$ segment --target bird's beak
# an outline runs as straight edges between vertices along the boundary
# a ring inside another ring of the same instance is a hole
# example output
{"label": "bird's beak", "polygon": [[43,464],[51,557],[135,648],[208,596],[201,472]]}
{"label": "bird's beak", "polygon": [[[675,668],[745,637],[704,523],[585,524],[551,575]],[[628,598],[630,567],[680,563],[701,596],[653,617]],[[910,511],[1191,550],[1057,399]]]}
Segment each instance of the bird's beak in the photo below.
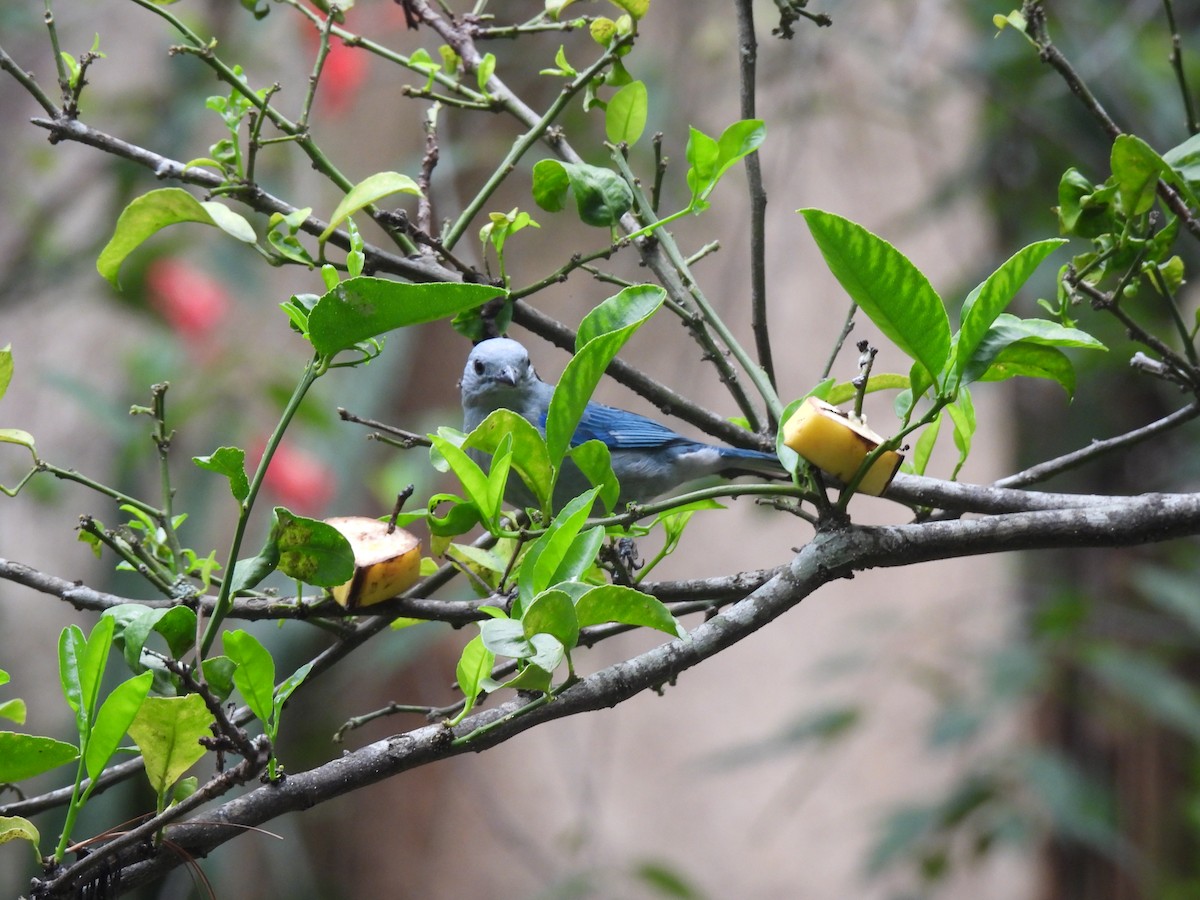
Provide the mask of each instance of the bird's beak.
{"label": "bird's beak", "polygon": [[518,375],[516,369],[510,366],[505,366],[495,375],[495,381],[513,387],[517,386],[518,381]]}

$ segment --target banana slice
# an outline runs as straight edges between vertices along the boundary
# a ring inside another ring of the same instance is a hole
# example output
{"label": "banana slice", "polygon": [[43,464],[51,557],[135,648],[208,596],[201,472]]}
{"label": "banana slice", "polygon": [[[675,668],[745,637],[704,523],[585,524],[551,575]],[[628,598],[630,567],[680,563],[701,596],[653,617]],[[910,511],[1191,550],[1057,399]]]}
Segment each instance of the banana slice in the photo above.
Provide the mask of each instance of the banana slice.
{"label": "banana slice", "polygon": [[387,522],[365,517],[351,516],[330,518],[324,521],[344,535],[352,546],[355,558],[355,571],[351,580],[330,590],[335,601],[347,609],[369,606],[390,598],[410,587],[419,579],[420,551],[418,538],[404,529],[396,528],[389,533]]}
{"label": "banana slice", "polygon": [[[857,472],[867,455],[883,441],[879,435],[838,408],[814,397],[809,397],[793,414],[784,425],[784,443],[814,465],[845,482],[849,482]],[[879,456],[859,483],[857,491],[879,497],[887,487],[903,461],[903,455],[889,450]]]}

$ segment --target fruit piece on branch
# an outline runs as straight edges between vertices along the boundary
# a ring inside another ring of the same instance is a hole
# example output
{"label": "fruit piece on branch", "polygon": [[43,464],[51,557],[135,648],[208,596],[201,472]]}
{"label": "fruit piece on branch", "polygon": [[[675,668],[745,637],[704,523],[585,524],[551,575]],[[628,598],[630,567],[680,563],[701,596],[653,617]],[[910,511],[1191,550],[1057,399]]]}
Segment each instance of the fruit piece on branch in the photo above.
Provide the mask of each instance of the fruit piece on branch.
{"label": "fruit piece on branch", "polygon": [[419,540],[411,533],[399,527],[389,531],[387,522],[365,517],[351,516],[328,518],[325,522],[335,528],[347,538],[354,552],[355,570],[352,580],[329,590],[335,601],[347,609],[370,606],[391,598],[411,586],[419,579],[420,557]]}
{"label": "fruit piece on branch", "polygon": [[[884,440],[860,420],[834,406],[814,397],[808,397],[784,424],[784,443],[812,464],[847,483],[855,476],[868,454],[877,448]],[[903,461],[903,456],[892,449],[878,455],[859,483],[857,491],[879,497],[887,487]]]}

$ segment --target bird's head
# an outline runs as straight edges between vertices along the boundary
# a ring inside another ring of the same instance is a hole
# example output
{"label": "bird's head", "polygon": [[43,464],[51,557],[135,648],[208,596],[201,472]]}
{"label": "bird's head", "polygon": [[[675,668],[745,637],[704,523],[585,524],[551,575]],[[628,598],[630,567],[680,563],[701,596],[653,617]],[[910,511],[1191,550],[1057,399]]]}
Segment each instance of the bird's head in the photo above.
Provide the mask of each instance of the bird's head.
{"label": "bird's head", "polygon": [[492,338],[484,341],[474,347],[467,360],[460,386],[464,404],[486,404],[490,406],[500,406],[505,398],[517,396],[531,384],[539,380],[530,361],[528,353],[520,343],[506,338]]}

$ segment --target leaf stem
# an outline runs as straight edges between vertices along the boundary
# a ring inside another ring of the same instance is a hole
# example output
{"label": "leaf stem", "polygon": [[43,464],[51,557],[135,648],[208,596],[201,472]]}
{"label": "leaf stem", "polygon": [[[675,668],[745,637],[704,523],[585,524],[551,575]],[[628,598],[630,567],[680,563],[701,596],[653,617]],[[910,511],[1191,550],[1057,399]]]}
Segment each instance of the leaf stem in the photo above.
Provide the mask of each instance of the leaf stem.
{"label": "leaf stem", "polygon": [[301,378],[292,394],[268,440],[249,487],[247,495],[240,505],[238,518],[226,562],[225,572],[212,615],[206,626],[200,646],[200,658],[206,658],[223,622],[232,607],[233,574],[240,551],[248,520],[269,465],[283,435],[308,391],[316,380],[328,370],[329,359],[315,355],[307,364]]}
{"label": "leaf stem", "polygon": [[[632,189],[640,212],[650,224],[641,231],[652,231],[667,257],[683,281],[685,287],[703,319],[717,334],[751,380],[767,406],[769,418],[773,428],[781,416],[783,407],[772,383],[762,368],[753,360],[719,316],[692,276],[689,266],[670,232],[660,226],[681,216],[677,213],[662,220],[658,220],[621,153],[613,152],[611,157]],[[713,346],[709,337],[709,348],[727,386],[750,423],[753,431],[761,430],[758,413],[753,407],[732,370],[717,347]]]}

